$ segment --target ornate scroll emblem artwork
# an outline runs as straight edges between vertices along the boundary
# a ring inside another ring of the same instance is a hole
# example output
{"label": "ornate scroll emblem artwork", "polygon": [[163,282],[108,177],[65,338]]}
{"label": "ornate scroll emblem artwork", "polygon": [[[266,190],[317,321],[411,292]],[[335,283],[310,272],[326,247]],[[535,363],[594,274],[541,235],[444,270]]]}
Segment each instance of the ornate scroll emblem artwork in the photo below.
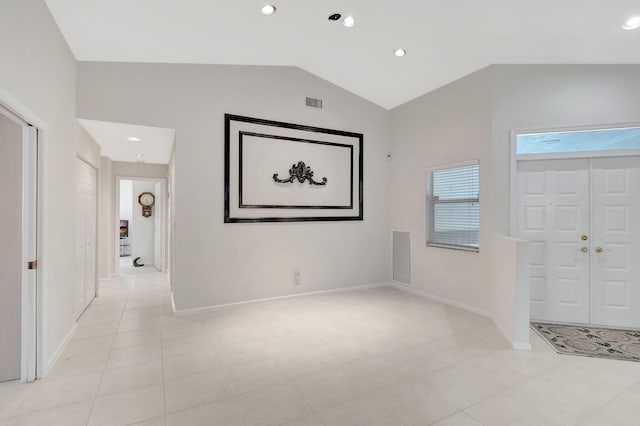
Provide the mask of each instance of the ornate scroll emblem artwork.
{"label": "ornate scroll emblem artwork", "polygon": [[278,173],[274,173],[273,180],[278,183],[293,183],[296,178],[299,183],[304,183],[307,179],[310,185],[320,185],[318,186],[326,185],[327,181],[326,177],[322,177],[322,182],[318,182],[313,179],[314,172],[312,171],[310,167],[306,166],[303,161],[299,161],[297,164],[293,164],[289,171],[290,176],[286,179],[278,179]]}

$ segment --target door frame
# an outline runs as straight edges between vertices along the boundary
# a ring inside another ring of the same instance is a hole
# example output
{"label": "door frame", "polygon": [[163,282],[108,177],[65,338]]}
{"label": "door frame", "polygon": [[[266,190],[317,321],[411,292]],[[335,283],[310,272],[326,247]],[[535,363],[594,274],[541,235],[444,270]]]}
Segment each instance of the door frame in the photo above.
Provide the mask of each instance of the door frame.
{"label": "door frame", "polygon": [[167,254],[169,250],[167,237],[168,191],[168,184],[167,177],[149,177],[121,176],[115,176],[115,195],[113,216],[115,227],[115,231],[112,237],[116,243],[114,252],[115,274],[119,275],[120,270],[119,263],[120,265],[119,244],[120,208],[120,182],[123,180],[159,182],[161,183],[161,220],[161,252],[162,262],[161,260],[162,270],[159,272],[166,272],[168,268],[167,259]]}
{"label": "door frame", "polygon": [[[45,240],[44,231],[47,226],[44,202],[47,191],[46,182],[44,178],[46,169],[46,152],[48,148],[49,127],[47,122],[41,118],[18,100],[0,85],[0,108],[17,118],[28,126],[23,133],[23,153],[28,145],[24,143],[29,133],[28,127],[35,128],[35,152],[30,151],[23,161],[35,161],[36,164],[23,164],[23,169],[34,169],[37,175],[34,184],[36,195],[31,192],[23,193],[24,202],[23,206],[34,213],[36,222],[35,247],[28,247],[34,253],[37,264],[34,282],[27,286],[23,280],[22,305],[22,312],[21,382],[30,382],[46,374],[45,344],[46,326],[44,319],[44,295],[46,280],[44,272],[46,265],[46,260],[43,249]],[[23,229],[23,239],[25,238]]]}
{"label": "door frame", "polygon": [[[518,190],[517,179],[517,167],[519,161],[564,159],[586,159],[608,157],[640,156],[640,149],[588,151],[542,154],[517,154],[517,136],[522,134],[545,133],[572,132],[594,130],[602,130],[624,128],[640,128],[640,122],[627,122],[623,123],[595,124],[572,126],[512,129],[510,133],[510,147],[509,189],[509,222],[510,236],[514,238],[517,233],[516,226]],[[523,300],[517,300],[516,304],[524,303],[529,304],[530,292],[518,287],[516,294]],[[593,305],[590,294],[590,312]],[[525,318],[516,318],[517,323]],[[524,283],[515,283],[520,287]],[[591,170],[591,162],[589,162],[589,170]],[[526,318],[527,323],[532,319]]]}

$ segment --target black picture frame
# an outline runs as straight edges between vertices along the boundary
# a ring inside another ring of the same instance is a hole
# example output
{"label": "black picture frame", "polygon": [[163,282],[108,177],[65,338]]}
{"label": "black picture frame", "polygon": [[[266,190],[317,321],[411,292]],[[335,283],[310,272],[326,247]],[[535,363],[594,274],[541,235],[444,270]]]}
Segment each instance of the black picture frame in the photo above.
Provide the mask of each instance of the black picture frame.
{"label": "black picture frame", "polygon": [[[224,198],[224,223],[298,222],[324,221],[328,222],[341,221],[363,221],[363,133],[358,133],[289,123],[231,114],[225,114]],[[350,176],[350,205],[308,205],[244,204],[242,194],[242,178],[243,174],[242,163],[242,140],[245,135],[257,136],[275,140],[285,140],[290,142],[318,144],[331,146],[350,150],[351,165]],[[237,145],[240,151],[238,155],[238,189],[237,200],[239,209],[265,210],[264,217],[236,217],[232,215],[231,210],[231,126],[232,122],[247,123],[273,127],[273,131],[257,133],[239,129]],[[357,214],[348,216],[338,215],[316,216],[312,215],[286,216],[271,216],[268,212],[275,209],[296,210],[303,212],[336,210],[338,212],[348,209],[353,210],[357,205]],[[278,135],[278,129],[290,129],[317,134],[317,138],[300,138],[282,135]],[[355,144],[351,145],[321,140],[323,134],[340,136],[356,139]],[[354,168],[355,160],[358,165],[358,185],[353,185],[356,178]],[[354,160],[354,147],[357,143],[358,158]],[[358,189],[354,195],[354,187]]]}

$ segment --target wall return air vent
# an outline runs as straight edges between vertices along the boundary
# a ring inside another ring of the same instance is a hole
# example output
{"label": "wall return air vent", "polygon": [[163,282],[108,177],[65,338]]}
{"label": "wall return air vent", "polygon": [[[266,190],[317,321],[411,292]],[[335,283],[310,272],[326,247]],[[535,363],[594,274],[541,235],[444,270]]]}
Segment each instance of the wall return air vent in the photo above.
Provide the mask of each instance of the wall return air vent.
{"label": "wall return air vent", "polygon": [[396,282],[411,285],[412,264],[411,259],[411,236],[410,232],[400,231],[393,231],[393,250],[392,254],[393,272],[393,281]]}
{"label": "wall return air vent", "polygon": [[309,107],[321,109],[323,108],[323,101],[320,99],[306,97],[306,106]]}

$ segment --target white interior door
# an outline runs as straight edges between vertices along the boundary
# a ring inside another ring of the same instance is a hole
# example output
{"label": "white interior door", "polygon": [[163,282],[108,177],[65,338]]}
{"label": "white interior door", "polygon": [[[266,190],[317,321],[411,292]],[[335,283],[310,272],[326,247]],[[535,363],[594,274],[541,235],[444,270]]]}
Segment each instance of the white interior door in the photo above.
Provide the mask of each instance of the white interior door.
{"label": "white interior door", "polygon": [[3,241],[0,245],[0,382],[21,378],[21,352],[22,280],[23,270],[22,249],[22,171],[23,129],[20,125],[0,114],[0,200],[0,237]]}
{"label": "white interior door", "polygon": [[154,267],[160,271],[162,270],[162,219],[163,207],[162,186],[161,182],[156,182],[154,186],[155,202],[153,207],[154,223]]}
{"label": "white interior door", "polygon": [[97,255],[97,170],[89,165],[87,172],[88,178],[86,192],[86,198],[85,213],[86,217],[85,236],[86,245],[85,270],[84,303],[83,309],[86,308],[96,295],[97,273],[97,267],[96,263]]}
{"label": "white interior door", "polygon": [[531,319],[559,322],[589,323],[590,318],[590,302],[588,242],[581,239],[589,234],[589,160],[565,160],[526,161],[518,164],[517,178],[518,192],[516,223],[517,237],[530,241],[531,307]]}
{"label": "white interior door", "polygon": [[592,208],[591,281],[593,296],[593,324],[640,328],[640,157],[624,157],[620,158],[592,159],[591,186]]}
{"label": "white interior door", "polygon": [[75,232],[76,242],[76,262],[77,266],[73,308],[75,316],[79,317],[95,295],[96,289],[96,228],[97,176],[96,169],[77,158],[76,222]]}

